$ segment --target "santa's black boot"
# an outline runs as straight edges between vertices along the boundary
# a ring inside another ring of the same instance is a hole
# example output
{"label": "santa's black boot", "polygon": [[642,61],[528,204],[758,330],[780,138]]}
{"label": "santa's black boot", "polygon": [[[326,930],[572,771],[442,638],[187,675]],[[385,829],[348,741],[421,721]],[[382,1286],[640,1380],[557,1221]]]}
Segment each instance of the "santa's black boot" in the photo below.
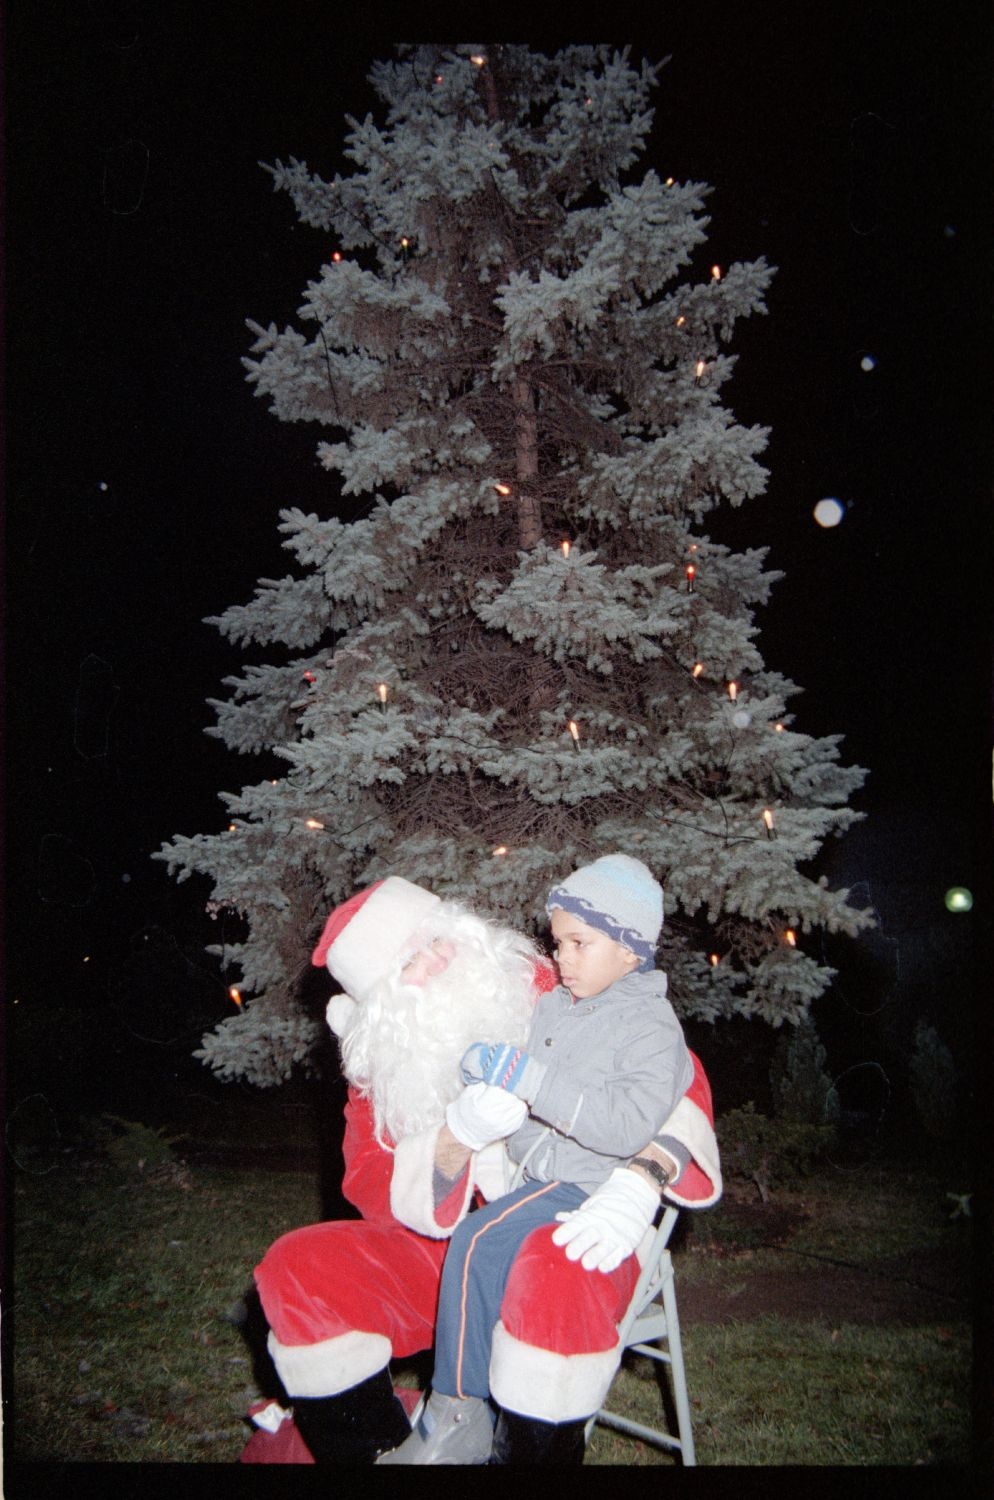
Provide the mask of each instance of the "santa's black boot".
{"label": "santa's black boot", "polygon": [[311,1398],[292,1397],[294,1421],[317,1465],[351,1464],[372,1464],[380,1453],[394,1448],[410,1435],[411,1427],[403,1406],[395,1394],[389,1373],[385,1368],[360,1384],[331,1396]]}
{"label": "santa's black boot", "polygon": [[585,1451],[584,1420],[555,1424],[501,1409],[496,1427],[490,1464],[521,1466],[582,1466]]}

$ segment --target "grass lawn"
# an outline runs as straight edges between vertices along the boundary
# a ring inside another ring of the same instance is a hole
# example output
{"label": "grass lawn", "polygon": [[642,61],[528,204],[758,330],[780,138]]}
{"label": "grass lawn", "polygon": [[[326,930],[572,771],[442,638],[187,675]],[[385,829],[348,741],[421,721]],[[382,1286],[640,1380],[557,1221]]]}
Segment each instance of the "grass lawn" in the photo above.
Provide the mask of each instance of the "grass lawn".
{"label": "grass lawn", "polygon": [[[260,1395],[247,1345],[234,1318],[255,1264],[277,1234],[320,1217],[316,1173],[202,1168],[157,1171],[70,1150],[39,1168],[15,1174],[14,1292],[8,1304],[14,1344],[5,1444],[8,1461],[231,1464],[247,1438],[246,1408]],[[682,1321],[699,1465],[963,1465],[971,1463],[971,1329],[945,1307],[913,1326],[861,1326],[848,1321],[843,1307],[833,1327],[781,1315],[715,1325]],[[778,1205],[804,1204],[789,1248],[858,1263],[944,1243],[963,1230],[935,1205],[936,1185],[870,1168],[806,1182],[802,1191],[776,1193]],[[738,1242],[719,1208],[698,1219],[675,1256],[677,1287],[719,1289],[774,1265],[787,1277],[813,1262]],[[643,1358],[617,1377],[611,1408],[657,1424],[659,1393]],[[672,1456],[605,1429],[595,1429],[587,1464],[672,1465]]]}

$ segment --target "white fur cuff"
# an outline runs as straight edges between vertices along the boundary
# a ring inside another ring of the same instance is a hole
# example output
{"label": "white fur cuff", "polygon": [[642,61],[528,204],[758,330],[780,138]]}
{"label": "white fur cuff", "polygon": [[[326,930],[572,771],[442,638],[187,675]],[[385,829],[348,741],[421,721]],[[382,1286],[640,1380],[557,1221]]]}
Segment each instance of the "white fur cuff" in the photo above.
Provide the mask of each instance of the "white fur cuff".
{"label": "white fur cuff", "polygon": [[458,1214],[452,1223],[444,1226],[436,1221],[433,1187],[434,1162],[440,1126],[435,1126],[402,1139],[395,1148],[390,1188],[390,1203],[394,1217],[407,1227],[430,1238],[443,1239],[451,1236],[457,1224],[468,1210],[472,1194],[472,1176],[467,1172],[463,1199]]}
{"label": "white fur cuff", "polygon": [[714,1204],[722,1196],[722,1180],[717,1139],[713,1127],[702,1109],[685,1095],[679,1102],[664,1126],[664,1131],[682,1143],[712,1184],[712,1192],[703,1198],[689,1199],[681,1190],[681,1178],[664,1190],[665,1197],[678,1205],[701,1209]]}
{"label": "white fur cuff", "polygon": [[508,1333],[501,1321],[494,1329],[490,1369],[491,1394],[500,1406],[522,1415],[554,1423],[585,1419],[597,1412],[604,1402],[619,1365],[621,1354],[620,1345],[605,1351],[564,1355],[521,1342]]}
{"label": "white fur cuff", "polygon": [[270,1331],[267,1345],[274,1364],[288,1395],[300,1397],[319,1397],[335,1395],[367,1379],[389,1364],[392,1350],[390,1341],[383,1335],[360,1331],[351,1331],[310,1345],[290,1346],[281,1344]]}

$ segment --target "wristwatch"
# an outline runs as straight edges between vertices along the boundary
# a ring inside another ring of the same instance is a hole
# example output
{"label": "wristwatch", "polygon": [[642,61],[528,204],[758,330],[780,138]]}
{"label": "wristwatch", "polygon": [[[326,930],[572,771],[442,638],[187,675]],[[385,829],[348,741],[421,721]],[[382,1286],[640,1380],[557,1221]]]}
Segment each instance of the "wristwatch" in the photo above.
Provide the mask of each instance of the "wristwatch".
{"label": "wristwatch", "polygon": [[662,1165],[655,1159],[645,1156],[638,1156],[630,1161],[629,1166],[638,1166],[655,1180],[661,1189],[665,1189],[669,1183],[670,1175]]}

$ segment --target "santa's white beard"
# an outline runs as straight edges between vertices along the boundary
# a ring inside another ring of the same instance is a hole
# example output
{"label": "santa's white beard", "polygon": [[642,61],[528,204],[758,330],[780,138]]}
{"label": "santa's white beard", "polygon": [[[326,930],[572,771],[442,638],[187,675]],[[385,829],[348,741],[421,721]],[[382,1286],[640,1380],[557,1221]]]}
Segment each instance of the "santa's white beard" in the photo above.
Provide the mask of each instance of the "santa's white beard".
{"label": "santa's white beard", "polygon": [[538,956],[527,940],[506,929],[498,929],[469,913],[455,912],[447,902],[429,937],[445,937],[456,945],[456,953],[446,969],[422,986],[403,985],[399,977],[384,980],[363,997],[341,1037],[344,1076],[372,1101],[377,1138],[386,1131],[394,1141],[442,1122],[446,1105],[463,1089],[459,1061],[473,1041],[509,1041],[520,1045],[526,1039],[534,1000],[534,965]]}

